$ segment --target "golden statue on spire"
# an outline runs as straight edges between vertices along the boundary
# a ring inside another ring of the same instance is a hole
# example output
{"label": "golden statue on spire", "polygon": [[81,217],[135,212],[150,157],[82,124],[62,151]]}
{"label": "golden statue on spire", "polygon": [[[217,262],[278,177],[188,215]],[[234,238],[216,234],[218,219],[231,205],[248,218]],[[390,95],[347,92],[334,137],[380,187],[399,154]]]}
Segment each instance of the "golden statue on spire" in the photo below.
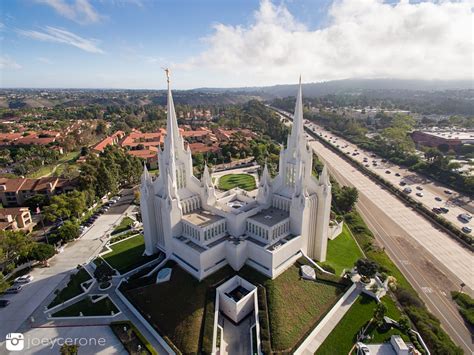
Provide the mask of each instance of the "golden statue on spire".
{"label": "golden statue on spire", "polygon": [[162,68],[165,72],[167,78],[167,82],[169,86],[170,81],[170,77],[171,71],[169,68]]}

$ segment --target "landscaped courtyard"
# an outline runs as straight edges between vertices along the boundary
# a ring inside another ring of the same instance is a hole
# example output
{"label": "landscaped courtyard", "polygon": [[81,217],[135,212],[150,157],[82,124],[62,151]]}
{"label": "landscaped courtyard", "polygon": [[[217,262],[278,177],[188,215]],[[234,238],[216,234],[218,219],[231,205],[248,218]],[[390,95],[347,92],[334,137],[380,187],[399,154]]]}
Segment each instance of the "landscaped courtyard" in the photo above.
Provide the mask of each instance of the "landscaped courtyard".
{"label": "landscaped courtyard", "polygon": [[[318,349],[316,353],[318,355],[348,354],[351,349],[357,340],[356,338],[358,333],[370,320],[374,316],[374,312],[377,304],[375,300],[369,296],[361,295],[352,306]],[[393,329],[386,331],[375,326],[370,328],[368,332],[371,337],[370,343],[381,343],[390,340],[391,335],[396,334],[400,334],[400,331]],[[401,313],[397,308],[394,302],[388,295],[382,299],[382,303],[387,307],[386,315],[391,318],[397,320],[401,317]],[[401,335],[405,340],[409,340],[406,335]]]}
{"label": "landscaped courtyard", "polygon": [[153,284],[124,292],[126,296],[159,332],[163,336],[167,338],[183,353],[200,353],[199,345],[201,329],[203,322],[207,292],[210,286],[233,275],[234,271],[229,267],[225,267],[200,282],[177,265],[170,263],[164,267],[172,267],[172,273],[170,281],[159,284]]}
{"label": "landscaped courtyard", "polygon": [[81,315],[84,316],[107,316],[118,313],[119,311],[118,309],[108,296],[94,303],[88,295],[85,298],[67,307],[60,310],[52,315],[54,317],[76,317]]}
{"label": "landscaped courtyard", "polygon": [[[203,333],[202,346],[207,346],[212,340],[204,337],[212,337],[212,331],[207,328],[212,327],[214,287],[225,280],[236,274],[228,265],[200,282],[178,266],[171,264],[173,270],[170,281],[160,284],[138,285],[132,289],[124,290],[125,295],[140,311],[158,331],[161,335],[170,340],[182,353],[200,353],[200,338]],[[273,351],[291,350],[316,324],[344,292],[346,286],[336,282],[324,281],[308,281],[300,279],[299,268],[298,262],[273,281],[246,265],[238,274],[253,283],[262,285],[266,288],[272,344]],[[150,277],[149,283],[154,282],[153,277]],[[206,303],[211,306],[206,307]]]}
{"label": "landscaped courtyard", "polygon": [[82,267],[77,273],[71,275],[70,279],[66,286],[61,290],[56,293],[56,297],[53,300],[48,306],[49,309],[64,302],[84,292],[80,285],[84,282],[92,279],[89,273]]}
{"label": "landscaped courtyard", "polygon": [[344,269],[349,270],[352,268],[357,260],[363,257],[362,251],[361,251],[346,225],[344,225],[343,230],[340,235],[333,240],[328,240],[327,255],[327,260],[323,263],[334,268],[336,275],[340,275]]}
{"label": "landscaped courtyard", "polygon": [[218,185],[219,189],[227,191],[233,188],[238,187],[247,191],[255,190],[256,184],[254,176],[247,174],[227,174],[219,178]]}
{"label": "landscaped courtyard", "polygon": [[156,256],[144,256],[145,246],[143,235],[138,235],[111,245],[110,244],[111,251],[101,256],[112,268],[123,274],[154,259]]}

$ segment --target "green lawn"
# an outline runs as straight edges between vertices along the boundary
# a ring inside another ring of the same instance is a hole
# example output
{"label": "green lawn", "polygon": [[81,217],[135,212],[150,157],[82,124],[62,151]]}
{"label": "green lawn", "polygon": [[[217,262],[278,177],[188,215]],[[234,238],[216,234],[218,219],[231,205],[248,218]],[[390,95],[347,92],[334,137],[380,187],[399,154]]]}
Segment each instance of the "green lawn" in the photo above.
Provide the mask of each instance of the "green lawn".
{"label": "green lawn", "polygon": [[296,263],[274,280],[268,279],[250,267],[246,266],[239,272],[243,277],[251,282],[259,283],[265,286],[267,293],[268,308],[269,312],[272,350],[277,351],[290,350],[311,330],[322,317],[334,304],[344,291],[344,287],[333,283],[323,282],[317,282],[300,279],[299,263]]}
{"label": "green lawn", "polygon": [[339,236],[336,239],[328,241],[327,254],[327,260],[323,263],[332,266],[335,270],[336,275],[340,275],[344,269],[348,270],[352,268],[357,260],[363,257],[362,252],[353,238],[347,226],[344,224],[343,230]]}
{"label": "green lawn", "polygon": [[229,190],[235,187],[238,187],[248,191],[255,190],[256,186],[255,178],[251,175],[247,174],[228,174],[219,178],[219,189],[224,190]]}
{"label": "green lawn", "polygon": [[127,297],[149,320],[152,326],[156,328],[161,335],[169,339],[183,354],[200,353],[199,344],[201,329],[203,322],[207,291],[210,286],[233,275],[234,271],[230,267],[226,266],[200,282],[177,265],[174,265],[170,281],[159,284],[154,284],[125,291]]}
{"label": "green lawn", "polygon": [[72,275],[66,287],[62,289],[48,306],[49,309],[68,300],[82,293],[83,289],[80,286],[80,284],[86,281],[91,279],[91,277],[87,271],[82,268],[76,274]]}
{"label": "green lawn", "polygon": [[114,235],[125,231],[131,228],[134,222],[134,221],[132,218],[128,217],[124,217],[121,221],[119,225],[115,227],[111,234],[112,235]]}
{"label": "green lawn", "polygon": [[[319,355],[348,354],[355,343],[358,332],[365,326],[373,316],[375,308],[377,304],[375,300],[369,296],[361,295],[359,297],[315,353]],[[368,332],[372,338],[371,343],[379,343],[390,339],[390,336],[394,334],[400,334],[399,330],[393,329],[385,331],[371,327]],[[385,296],[382,301],[388,309],[386,315],[393,319],[398,320],[400,316],[400,312],[396,307],[394,302],[389,296]],[[406,340],[409,340],[405,335],[401,336]]]}
{"label": "green lawn", "polygon": [[117,243],[109,247],[113,250],[106,254],[102,255],[102,258],[111,266],[122,274],[127,272],[155,258],[155,256],[145,256],[143,255],[145,248],[144,239],[143,235],[137,235],[137,236]]}
{"label": "green lawn", "polygon": [[92,302],[88,296],[86,298],[67,307],[57,312],[52,315],[54,317],[64,317],[79,316],[82,311],[83,316],[100,316],[111,315],[111,312],[118,313],[119,310],[117,308],[109,298],[107,297],[95,303]]}

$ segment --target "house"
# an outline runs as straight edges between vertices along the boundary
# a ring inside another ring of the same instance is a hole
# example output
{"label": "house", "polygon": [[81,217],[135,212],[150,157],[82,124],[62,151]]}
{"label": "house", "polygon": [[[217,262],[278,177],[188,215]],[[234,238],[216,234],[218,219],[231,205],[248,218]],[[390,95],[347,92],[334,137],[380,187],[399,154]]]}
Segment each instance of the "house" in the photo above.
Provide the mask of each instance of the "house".
{"label": "house", "polygon": [[117,131],[113,134],[105,138],[95,146],[92,150],[97,154],[103,152],[106,147],[110,145],[118,145],[125,135],[125,132],[121,131]]}
{"label": "house", "polygon": [[15,208],[0,208],[0,230],[10,230],[15,231],[20,230],[28,232],[32,231],[34,225],[29,209],[26,207],[17,207]]}

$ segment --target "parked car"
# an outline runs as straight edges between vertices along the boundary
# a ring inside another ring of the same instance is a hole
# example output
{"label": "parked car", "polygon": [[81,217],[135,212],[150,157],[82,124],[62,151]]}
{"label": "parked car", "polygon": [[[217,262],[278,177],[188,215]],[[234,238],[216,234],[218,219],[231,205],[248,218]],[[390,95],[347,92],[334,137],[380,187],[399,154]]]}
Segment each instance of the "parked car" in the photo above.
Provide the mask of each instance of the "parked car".
{"label": "parked car", "polygon": [[9,305],[10,304],[10,300],[6,299],[0,299],[0,308],[3,308]]}
{"label": "parked car", "polygon": [[413,191],[412,190],[410,187],[406,187],[403,191],[404,193],[409,194]]}
{"label": "parked car", "polygon": [[424,196],[422,192],[418,192],[415,194],[419,197],[423,197]]}
{"label": "parked car", "polygon": [[466,226],[465,225],[462,229],[463,232],[469,234],[467,233],[471,233],[472,231],[472,229],[470,227]]}
{"label": "parked car", "polygon": [[33,276],[29,275],[25,275],[18,277],[14,279],[14,283],[21,283],[25,284],[31,282],[34,278]]}
{"label": "parked car", "polygon": [[23,287],[24,286],[15,284],[15,285],[12,286],[5,291],[6,294],[12,294],[19,293],[22,289]]}

